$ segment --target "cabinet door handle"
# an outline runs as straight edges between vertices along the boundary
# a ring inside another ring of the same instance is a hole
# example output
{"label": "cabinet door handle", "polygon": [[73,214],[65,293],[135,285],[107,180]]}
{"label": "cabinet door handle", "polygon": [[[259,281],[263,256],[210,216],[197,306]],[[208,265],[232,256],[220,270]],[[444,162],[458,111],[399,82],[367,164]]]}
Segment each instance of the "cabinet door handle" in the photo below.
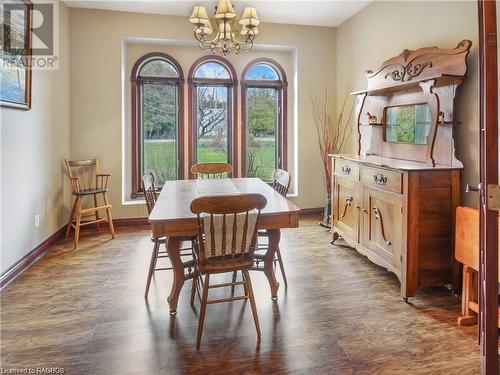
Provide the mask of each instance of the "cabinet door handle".
{"label": "cabinet door handle", "polygon": [[351,206],[352,206],[353,198],[353,196],[351,195],[347,195],[345,202],[343,213],[340,216],[340,218],[346,217],[345,216],[347,212],[347,208]]}
{"label": "cabinet door handle", "polygon": [[341,171],[345,174],[347,175],[351,173],[351,169],[348,165],[344,165],[343,167],[342,165]]}
{"label": "cabinet door handle", "polygon": [[378,173],[373,176],[374,178],[374,182],[378,184],[383,185],[387,183],[388,178],[381,173]]}
{"label": "cabinet door handle", "polygon": [[384,228],[384,225],[381,213],[379,209],[375,206],[372,207],[372,212],[374,216],[375,220],[377,220],[380,222],[380,226],[383,239],[385,241],[387,245],[391,245],[391,241],[389,240],[387,240]]}

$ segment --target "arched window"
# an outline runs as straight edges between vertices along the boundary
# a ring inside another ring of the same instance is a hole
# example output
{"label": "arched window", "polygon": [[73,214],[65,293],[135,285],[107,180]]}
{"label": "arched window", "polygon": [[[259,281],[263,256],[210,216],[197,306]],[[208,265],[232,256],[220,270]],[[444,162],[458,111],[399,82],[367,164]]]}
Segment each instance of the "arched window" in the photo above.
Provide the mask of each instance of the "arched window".
{"label": "arched window", "polygon": [[233,174],[237,174],[236,133],[235,124],[236,120],[237,82],[234,69],[228,61],[218,56],[206,56],[196,61],[191,68],[189,75],[190,121],[189,148],[189,165],[199,162],[227,162],[233,164]]}
{"label": "arched window", "polygon": [[276,61],[266,58],[259,58],[249,63],[243,71],[242,81],[242,170],[245,176],[252,177],[259,177],[266,181],[270,181],[274,170],[278,168],[287,169],[287,84],[286,75],[282,67]]}
{"label": "arched window", "polygon": [[141,191],[141,175],[147,172],[152,172],[155,177],[155,183],[161,187],[166,180],[183,179],[183,87],[184,79],[182,69],[175,59],[163,53],[150,53],[143,56],[135,63],[131,73],[132,104],[131,108],[132,112],[132,196]]}

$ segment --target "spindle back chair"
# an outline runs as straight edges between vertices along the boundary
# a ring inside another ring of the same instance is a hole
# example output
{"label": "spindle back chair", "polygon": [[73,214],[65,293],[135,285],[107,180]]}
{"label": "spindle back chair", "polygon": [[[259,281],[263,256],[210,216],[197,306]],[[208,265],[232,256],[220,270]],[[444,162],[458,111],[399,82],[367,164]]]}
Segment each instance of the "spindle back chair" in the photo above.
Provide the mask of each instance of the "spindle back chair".
{"label": "spindle back chair", "polygon": [[[250,276],[248,270],[253,266],[257,237],[258,224],[260,213],[267,203],[266,198],[260,194],[238,194],[236,195],[210,196],[197,198],[191,204],[191,211],[198,216],[198,248],[196,253],[195,274],[193,281],[191,296],[191,302],[193,306],[195,294],[202,283],[203,290],[202,295],[196,346],[199,350],[202,335],[206,308],[207,304],[220,303],[249,298],[258,338],[260,340],[260,329],[256,307]],[[244,295],[236,296],[231,292],[231,297],[213,300],[208,300],[208,290],[212,288],[225,287],[234,288],[235,285],[244,285]],[[238,282],[210,285],[210,274],[233,272],[242,270],[243,280]],[[199,282],[203,274],[205,278],[203,283]]]}
{"label": "spindle back chair", "polygon": [[153,209],[153,208],[156,203],[158,196],[156,189],[154,177],[153,173],[148,172],[142,176],[142,186],[148,213],[149,215]]}
{"label": "spindle back chair", "polygon": [[[273,180],[272,185],[273,189],[286,198],[290,185],[291,179],[291,175],[287,171],[280,169],[276,169],[273,174]],[[274,259],[275,263],[278,262],[285,286],[287,286],[287,281],[285,269],[281,253],[279,247],[278,247],[276,251],[276,258]],[[257,253],[255,257],[256,264],[254,270],[264,271],[262,270],[264,269],[259,267],[260,263],[263,262],[265,254]],[[258,247],[258,250],[268,250],[268,240],[267,243],[260,244]],[[265,231],[259,231],[257,236],[268,238],[268,233]],[[233,275],[233,280],[236,280],[236,275]]]}
{"label": "spindle back chair", "polygon": [[287,197],[286,196],[288,192],[290,186],[291,178],[290,174],[286,171],[281,169],[276,169],[273,174],[273,178],[272,176],[273,181],[272,186],[274,190],[275,190],[283,196]]}
{"label": "spindle back chair", "polygon": [[[107,196],[110,173],[99,173],[99,162],[97,156],[95,159],[79,160],[69,160],[65,159],[67,173],[71,183],[72,193],[75,197],[75,199],[66,231],[66,238],[68,238],[70,233],[71,228],[75,228],[75,234],[74,249],[78,247],[80,228],[83,226],[95,224],[99,232],[101,222],[107,222],[113,239],[115,236],[113,222],[111,212],[111,205]],[[84,202],[84,197],[89,197],[93,198],[90,203],[94,207],[83,208]],[[102,194],[104,204],[99,205],[97,197]],[[106,218],[101,218],[98,213],[102,210],[106,211]],[[94,217],[94,220],[81,221],[87,217]]]}
{"label": "spindle back chair", "polygon": [[219,163],[205,162],[203,163],[198,163],[191,166],[191,172],[196,178],[201,179],[214,179],[228,177],[232,172],[232,168],[231,164],[225,163]]}

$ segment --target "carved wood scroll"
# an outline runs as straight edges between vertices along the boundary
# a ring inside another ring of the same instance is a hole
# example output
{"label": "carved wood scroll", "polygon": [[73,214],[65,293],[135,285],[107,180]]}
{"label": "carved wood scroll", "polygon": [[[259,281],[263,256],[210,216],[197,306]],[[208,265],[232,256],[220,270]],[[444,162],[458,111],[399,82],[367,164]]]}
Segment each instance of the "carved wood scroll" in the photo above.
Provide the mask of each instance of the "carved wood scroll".
{"label": "carved wood scroll", "polygon": [[366,71],[368,90],[377,88],[390,87],[415,79],[422,80],[435,78],[436,76],[447,75],[464,76],[467,70],[466,59],[471,46],[471,40],[462,40],[454,49],[440,49],[436,47],[431,47],[421,48],[414,51],[405,49],[401,54],[386,61],[382,65],[376,72]]}

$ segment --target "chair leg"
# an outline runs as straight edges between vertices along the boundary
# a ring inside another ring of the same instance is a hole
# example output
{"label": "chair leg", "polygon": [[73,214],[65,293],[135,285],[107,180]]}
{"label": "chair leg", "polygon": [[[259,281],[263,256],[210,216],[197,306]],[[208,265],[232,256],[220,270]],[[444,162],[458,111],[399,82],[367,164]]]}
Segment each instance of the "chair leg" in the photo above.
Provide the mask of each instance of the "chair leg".
{"label": "chair leg", "polygon": [[73,221],[73,217],[74,217],[78,201],[81,198],[77,197],[76,197],[74,201],[74,202],[70,216],[69,221],[67,225],[65,237],[67,239],[69,236],[71,228],[71,225]]}
{"label": "chair leg", "polygon": [[196,268],[195,267],[194,274],[192,280],[192,286],[191,290],[190,303],[191,307],[194,307],[194,303],[197,287],[197,281],[198,273]]}
{"label": "chair leg", "polygon": [[231,285],[231,296],[234,296],[235,287],[234,283],[236,282],[237,276],[237,271],[233,271],[232,276],[232,281],[233,285]]}
{"label": "chair leg", "polygon": [[144,298],[147,299],[151,281],[152,276],[154,272],[156,260],[158,255],[159,246],[159,242],[155,242],[151,256],[150,265],[148,273],[146,286],[145,291]]}
{"label": "chair leg", "polygon": [[81,214],[82,206],[82,199],[78,196],[78,201],[76,209],[76,215],[75,230],[74,249],[77,249],[79,240],[80,228],[82,213]]}
{"label": "chair leg", "polygon": [[[95,193],[93,197],[94,199],[94,207],[96,208],[98,207],[97,200],[97,196]],[[95,212],[95,216],[96,220],[98,220],[100,219],[99,212],[97,209]],[[96,224],[97,232],[101,231],[100,230],[100,222],[97,222]]]}
{"label": "chair leg", "polygon": [[[111,234],[113,239],[115,238],[115,234],[112,216],[111,213],[111,209],[109,208],[106,209],[107,214],[108,222]],[[103,193],[104,201],[107,206],[109,203],[108,198],[106,193]]]}
{"label": "chair leg", "polygon": [[254,295],[251,281],[250,277],[249,272],[248,270],[243,270],[244,277],[245,283],[247,286],[251,307],[255,325],[257,333],[258,341],[261,337],[261,333],[256,306]]}
{"label": "chair leg", "polygon": [[199,350],[200,346],[203,329],[206,309],[207,305],[208,294],[209,282],[210,274],[206,274],[205,281],[203,287],[203,291],[201,304],[200,311],[198,326],[197,338],[196,349]]}
{"label": "chair leg", "polygon": [[282,258],[279,247],[278,247],[276,252],[280,269],[283,279],[285,286],[287,286],[287,280],[284,266]]}

